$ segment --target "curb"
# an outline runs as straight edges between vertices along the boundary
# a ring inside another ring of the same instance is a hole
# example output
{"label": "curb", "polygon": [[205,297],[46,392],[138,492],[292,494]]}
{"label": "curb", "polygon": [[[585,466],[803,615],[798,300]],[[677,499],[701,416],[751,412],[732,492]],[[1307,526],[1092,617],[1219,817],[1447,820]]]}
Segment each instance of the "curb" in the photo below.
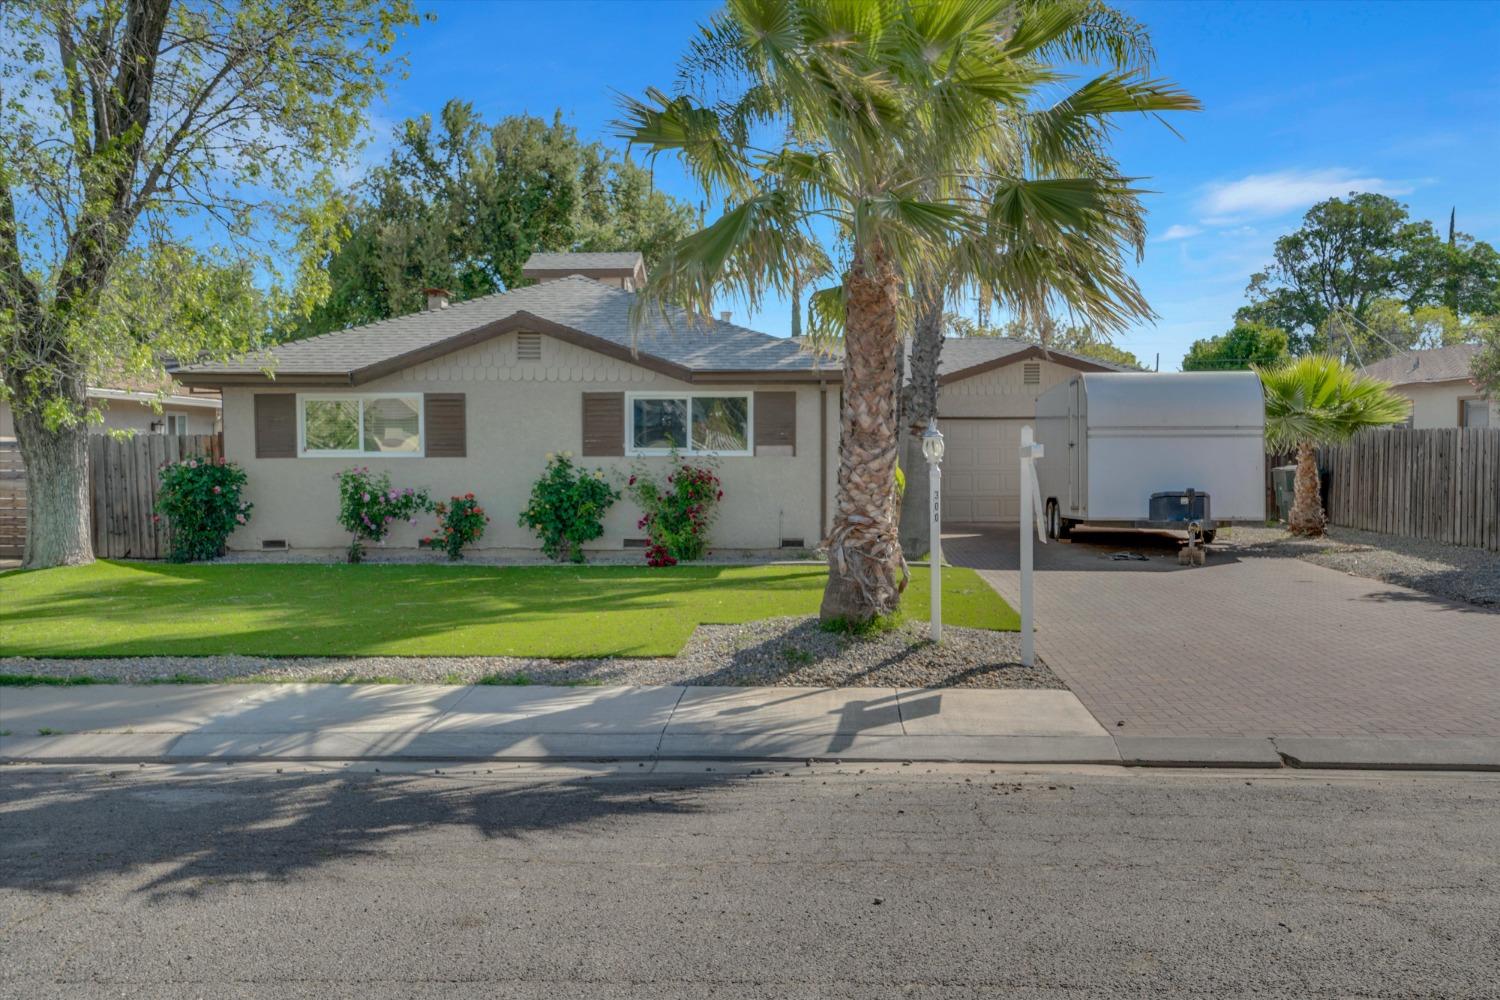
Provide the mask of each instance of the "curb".
{"label": "curb", "polygon": [[1352,769],[1382,771],[1500,772],[1500,738],[1410,740],[1406,739],[1288,737],[1282,738],[1114,737],[1112,749],[1107,738],[1047,737],[974,737],[925,741],[909,738],[878,744],[853,745],[838,751],[797,740],[701,746],[658,746],[610,753],[605,740],[570,749],[515,746],[508,751],[490,752],[435,745],[386,750],[338,741],[236,741],[215,749],[192,745],[176,747],[183,734],[74,733],[48,736],[0,738],[0,762],[16,765],[41,764],[207,763],[389,761],[453,763],[506,762],[608,763],[678,761],[896,763],[1063,765],[1083,764],[1172,769]]}

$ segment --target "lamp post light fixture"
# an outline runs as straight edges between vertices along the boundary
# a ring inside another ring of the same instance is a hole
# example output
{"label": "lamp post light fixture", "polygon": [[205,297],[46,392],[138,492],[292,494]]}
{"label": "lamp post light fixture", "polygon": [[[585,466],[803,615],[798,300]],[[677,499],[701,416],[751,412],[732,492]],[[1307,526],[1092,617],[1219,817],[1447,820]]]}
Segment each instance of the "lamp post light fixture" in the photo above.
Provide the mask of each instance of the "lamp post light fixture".
{"label": "lamp post light fixture", "polygon": [[945,448],[943,436],[937,426],[937,421],[934,417],[929,419],[928,425],[921,438],[923,453],[929,465],[931,487],[930,510],[930,588],[931,638],[934,643],[941,642],[941,584],[940,580],[941,554],[941,465]]}

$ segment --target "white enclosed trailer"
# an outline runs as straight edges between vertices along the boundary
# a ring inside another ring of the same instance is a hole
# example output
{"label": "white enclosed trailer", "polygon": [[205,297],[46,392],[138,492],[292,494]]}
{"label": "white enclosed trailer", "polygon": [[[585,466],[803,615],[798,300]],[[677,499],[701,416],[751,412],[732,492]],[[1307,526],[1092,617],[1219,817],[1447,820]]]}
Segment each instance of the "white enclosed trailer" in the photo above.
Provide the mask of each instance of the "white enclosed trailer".
{"label": "white enclosed trailer", "polygon": [[1196,520],[1209,542],[1217,526],[1239,522],[1265,524],[1264,403],[1260,378],[1252,371],[1187,373],[1082,373],[1042,394],[1036,403],[1037,437],[1045,456],[1036,463],[1039,491],[1050,536],[1063,538],[1076,526],[1185,529]]}

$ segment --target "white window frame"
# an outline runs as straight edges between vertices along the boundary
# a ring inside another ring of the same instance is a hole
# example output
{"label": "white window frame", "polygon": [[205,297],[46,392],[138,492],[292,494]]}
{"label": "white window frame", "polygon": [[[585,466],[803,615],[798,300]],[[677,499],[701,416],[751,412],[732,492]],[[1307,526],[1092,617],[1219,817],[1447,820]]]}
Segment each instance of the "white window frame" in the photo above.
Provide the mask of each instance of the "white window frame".
{"label": "white window frame", "polygon": [[[751,457],[754,453],[754,393],[749,391],[672,391],[626,392],[625,454],[630,457],[657,457],[670,455],[674,449],[660,448],[635,448],[634,403],[638,400],[663,399],[685,400],[687,404],[687,431],[688,441],[675,450],[680,455],[708,455],[720,457]],[[747,446],[744,450],[726,451],[700,450],[694,449],[691,444],[692,398],[743,398],[746,402],[746,436]]]}
{"label": "white window frame", "polygon": [[[297,393],[297,409],[298,456],[306,458],[368,458],[405,459],[425,457],[425,409],[422,392],[389,391],[357,393]],[[305,405],[309,402],[359,401],[358,441],[364,441],[364,400],[392,398],[413,401],[418,417],[418,449],[413,452],[366,451],[362,448],[353,450],[309,450],[306,444]]]}
{"label": "white window frame", "polygon": [[[189,415],[185,413],[168,412],[163,415],[163,433],[170,435],[189,435]],[[182,428],[176,431],[172,429],[174,422]]]}

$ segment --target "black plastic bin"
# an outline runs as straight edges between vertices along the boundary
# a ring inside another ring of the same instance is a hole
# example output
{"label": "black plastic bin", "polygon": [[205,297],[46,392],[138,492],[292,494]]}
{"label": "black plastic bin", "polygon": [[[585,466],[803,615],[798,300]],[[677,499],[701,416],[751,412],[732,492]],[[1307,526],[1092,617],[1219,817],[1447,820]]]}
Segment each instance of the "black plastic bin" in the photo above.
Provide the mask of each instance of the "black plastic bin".
{"label": "black plastic bin", "polygon": [[1154,493],[1150,496],[1149,511],[1149,521],[1154,522],[1178,522],[1203,521],[1209,518],[1209,498],[1207,494],[1195,491],[1171,491]]}

